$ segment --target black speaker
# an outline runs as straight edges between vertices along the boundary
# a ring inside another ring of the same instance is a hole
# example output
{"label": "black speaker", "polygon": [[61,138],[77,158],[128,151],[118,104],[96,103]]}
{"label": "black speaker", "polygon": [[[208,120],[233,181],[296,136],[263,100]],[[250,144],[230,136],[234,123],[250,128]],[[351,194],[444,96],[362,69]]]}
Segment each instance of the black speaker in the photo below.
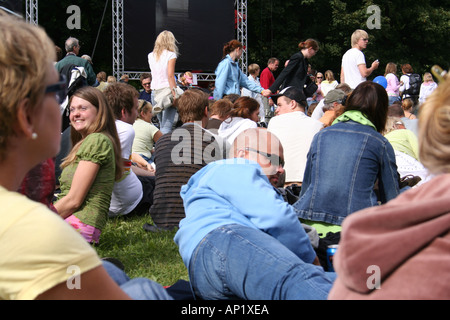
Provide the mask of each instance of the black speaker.
{"label": "black speaker", "polygon": [[21,0],[0,0],[0,9],[2,8],[7,9],[4,11],[11,11],[17,14],[22,15],[23,11],[23,1]]}

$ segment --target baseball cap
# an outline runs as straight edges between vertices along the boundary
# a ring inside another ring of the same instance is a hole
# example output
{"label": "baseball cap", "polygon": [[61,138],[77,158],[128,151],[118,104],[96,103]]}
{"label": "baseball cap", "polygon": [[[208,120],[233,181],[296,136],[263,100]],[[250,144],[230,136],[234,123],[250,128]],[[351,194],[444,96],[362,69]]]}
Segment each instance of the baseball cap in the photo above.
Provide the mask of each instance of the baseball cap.
{"label": "baseball cap", "polygon": [[329,91],[325,97],[324,102],[324,104],[327,104],[332,103],[338,101],[342,102],[345,96],[345,92],[339,89],[337,89]]}
{"label": "baseball cap", "polygon": [[276,105],[278,97],[284,96],[292,100],[294,100],[298,103],[303,105],[306,101],[306,97],[302,90],[299,89],[295,87],[287,87],[278,93],[278,94],[270,96]]}

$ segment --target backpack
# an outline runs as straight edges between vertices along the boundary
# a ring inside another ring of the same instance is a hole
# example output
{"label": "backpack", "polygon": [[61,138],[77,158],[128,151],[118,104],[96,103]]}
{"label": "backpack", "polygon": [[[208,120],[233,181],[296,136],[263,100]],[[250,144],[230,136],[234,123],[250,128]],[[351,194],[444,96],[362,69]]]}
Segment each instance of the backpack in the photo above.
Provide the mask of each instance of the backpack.
{"label": "backpack", "polygon": [[80,88],[87,86],[87,75],[84,69],[84,67],[80,67],[73,64],[69,64],[62,67],[60,71],[60,74],[64,75],[66,79],[67,83],[67,95],[65,100],[60,106],[61,113],[62,117],[62,133],[70,124],[69,115],[70,111],[68,107],[68,103],[71,96]]}
{"label": "backpack", "polygon": [[409,76],[408,74],[409,80],[409,85],[410,85],[409,89],[403,92],[412,96],[418,96],[420,92],[421,80],[421,76],[418,74],[410,74]]}

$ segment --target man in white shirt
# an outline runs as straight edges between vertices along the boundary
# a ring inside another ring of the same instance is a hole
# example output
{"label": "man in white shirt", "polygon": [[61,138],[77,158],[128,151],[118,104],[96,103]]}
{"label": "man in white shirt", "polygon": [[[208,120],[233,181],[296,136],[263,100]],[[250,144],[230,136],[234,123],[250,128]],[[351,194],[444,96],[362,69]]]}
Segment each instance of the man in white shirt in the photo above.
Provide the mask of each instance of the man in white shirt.
{"label": "man in white shirt", "polygon": [[366,31],[358,29],[352,35],[351,40],[352,48],[347,51],[342,58],[341,73],[340,77],[341,83],[346,83],[353,89],[362,82],[366,81],[366,79],[373,71],[377,69],[379,65],[379,61],[375,60],[372,64],[370,68],[367,68],[364,54],[363,54],[362,50],[366,49],[368,42],[368,35]]}
{"label": "man in white shirt", "polygon": [[115,182],[110,205],[109,212],[110,217],[119,215],[142,214],[146,213],[152,203],[153,190],[155,184],[153,172],[145,170],[146,166],[138,167],[132,164],[131,158],[132,152],[132,146],[135,136],[135,132],[132,125],[135,121],[137,116],[138,98],[139,92],[128,84],[122,83],[113,83],[105,89],[104,93],[115,115],[116,119],[115,123],[121,144],[122,156],[124,163],[124,174],[122,180]]}
{"label": "man in white shirt", "polygon": [[286,173],[285,182],[285,186],[293,184],[301,185],[306,164],[308,152],[312,141],[315,134],[323,128],[323,124],[321,122],[311,118],[305,114],[306,98],[303,92],[294,87],[289,87],[281,91],[279,95],[271,96],[278,107],[275,112],[276,116],[271,119],[268,125],[268,131],[272,132],[281,142],[284,148],[285,164],[284,168]]}

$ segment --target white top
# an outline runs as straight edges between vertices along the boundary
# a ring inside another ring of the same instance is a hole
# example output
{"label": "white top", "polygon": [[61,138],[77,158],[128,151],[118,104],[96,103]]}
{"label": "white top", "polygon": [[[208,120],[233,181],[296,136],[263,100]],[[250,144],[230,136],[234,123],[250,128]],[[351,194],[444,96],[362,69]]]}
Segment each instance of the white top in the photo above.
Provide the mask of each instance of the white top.
{"label": "white top", "polygon": [[320,120],[324,114],[323,108],[324,106],[324,100],[326,99],[322,99],[318,104],[311,115],[311,118],[316,120]]}
{"label": "white top", "polygon": [[257,124],[254,120],[238,117],[234,117],[226,119],[222,122],[218,130],[218,135],[222,138],[226,140],[230,145],[232,145],[237,136],[241,133],[247,129],[253,128],[257,128]]}
{"label": "white top", "polygon": [[351,48],[344,55],[342,59],[342,66],[344,73],[344,77],[345,81],[353,90],[356,86],[362,82],[366,81],[366,78],[362,76],[358,67],[360,65],[366,65],[365,57],[362,51],[355,48]]}
{"label": "white top", "polygon": [[[409,78],[408,74],[403,74],[400,78],[400,82],[403,82],[399,89],[400,92],[403,92],[409,89],[410,87],[410,76]],[[410,95],[409,94],[405,94],[405,97],[410,97]]]}
{"label": "white top", "polygon": [[[143,189],[140,181],[131,169],[131,161],[124,161],[125,167],[124,179],[115,182],[109,210],[109,216],[125,215],[132,211],[136,207],[143,197]],[[115,122],[121,144],[122,152],[122,158],[125,160],[131,160],[131,155],[132,145],[134,140],[135,134],[133,126],[120,120],[116,120]]]}
{"label": "white top", "polygon": [[335,89],[338,85],[339,83],[335,80],[331,82],[330,82],[326,80],[324,81],[322,81],[321,86],[322,87],[320,87],[323,94],[324,99],[325,98],[328,92]]}
{"label": "white top", "polygon": [[[256,100],[260,105],[259,119],[263,122],[265,121],[265,112],[263,100],[263,96],[259,93],[253,92],[243,87],[241,90],[241,95],[250,97]],[[255,78],[254,79],[252,75],[248,75],[248,79],[254,82],[258,85],[260,86],[260,82],[259,78]]]}
{"label": "white top", "polygon": [[268,131],[272,132],[280,141],[283,147],[285,164],[284,168],[286,173],[285,182],[302,182],[306,165],[307,157],[314,135],[323,128],[323,124],[319,121],[313,119],[305,115],[304,112],[296,111],[272,117],[269,122],[268,127]]}
{"label": "white top", "polygon": [[168,79],[168,62],[173,59],[177,59],[176,53],[166,50],[164,50],[161,55],[158,61],[156,61],[156,57],[152,51],[148,56],[148,61],[152,76],[151,89],[154,90],[170,87]]}

